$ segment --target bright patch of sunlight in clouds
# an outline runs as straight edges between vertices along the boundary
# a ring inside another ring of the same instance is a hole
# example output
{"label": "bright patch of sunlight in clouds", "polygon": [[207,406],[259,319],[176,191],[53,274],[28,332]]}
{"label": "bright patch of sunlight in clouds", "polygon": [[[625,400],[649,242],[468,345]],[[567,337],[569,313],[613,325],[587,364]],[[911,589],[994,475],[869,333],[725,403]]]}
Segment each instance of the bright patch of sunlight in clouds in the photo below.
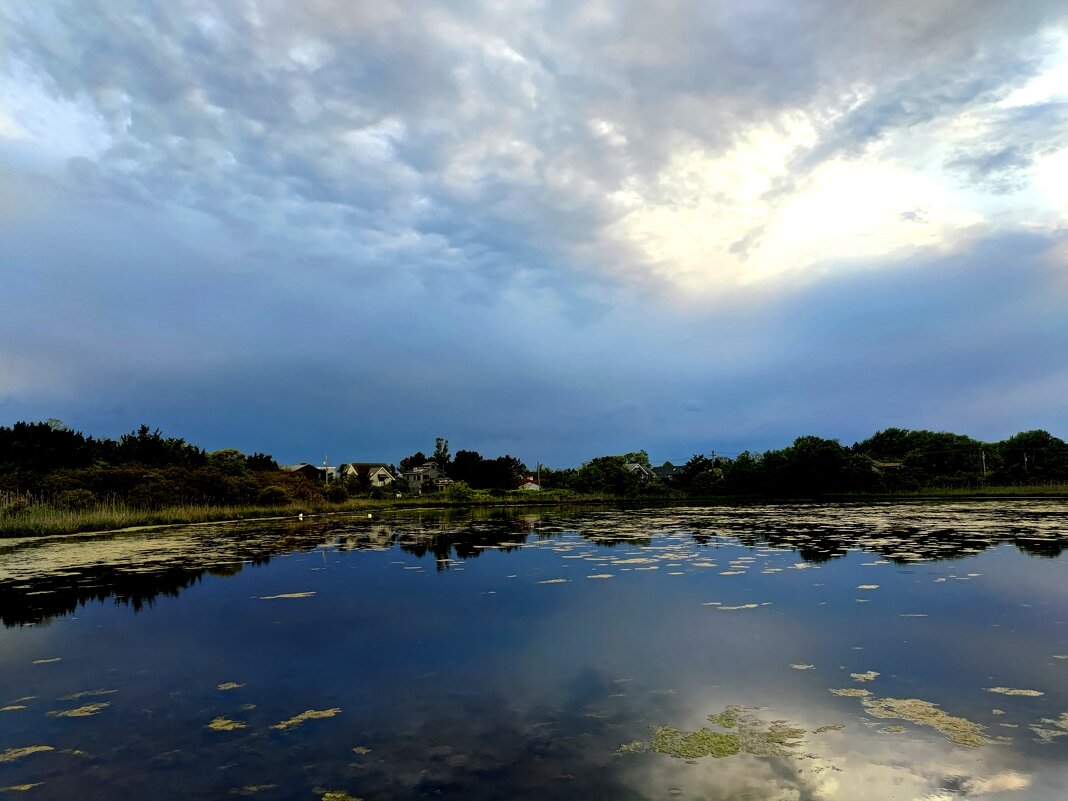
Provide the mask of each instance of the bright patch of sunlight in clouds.
{"label": "bright patch of sunlight in clouds", "polygon": [[632,182],[612,198],[626,213],[609,230],[609,235],[634,247],[656,275],[690,292],[720,291],[834,263],[909,254],[925,249],[936,252],[952,248],[966,229],[983,221],[983,215],[972,209],[938,177],[886,159],[878,146],[859,157],[840,157],[823,163],[806,176],[795,176],[791,169],[819,139],[818,129],[805,115],[793,113],[777,124],[752,127],[724,154],[717,156],[696,147],[673,157],[651,183]]}

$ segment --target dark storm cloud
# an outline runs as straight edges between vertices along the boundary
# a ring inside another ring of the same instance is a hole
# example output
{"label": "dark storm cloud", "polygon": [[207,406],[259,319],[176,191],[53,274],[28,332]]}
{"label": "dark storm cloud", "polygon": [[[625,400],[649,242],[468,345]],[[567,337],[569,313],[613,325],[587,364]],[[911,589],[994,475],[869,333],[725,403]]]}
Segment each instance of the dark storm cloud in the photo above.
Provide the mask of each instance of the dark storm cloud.
{"label": "dark storm cloud", "polygon": [[[676,153],[695,146],[710,156],[727,153],[750,126],[783,127],[783,115],[804,115],[815,131],[765,198],[770,209],[796,195],[819,166],[982,104],[996,104],[1042,69],[1050,53],[1046,35],[1068,18],[1063,2],[676,3],[355,3],[309,2],[36,3],[6,6],[1,78],[10,102],[0,110],[0,270],[11,304],[0,325],[0,422],[55,415],[91,432],[118,434],[144,420],[212,446],[274,451],[288,462],[344,448],[351,456],[398,458],[443,433],[459,444],[565,463],[602,451],[643,447],[675,457],[716,441],[728,449],[774,445],[804,430],[853,438],[887,424],[932,425],[999,437],[1011,428],[1068,423],[1044,394],[1061,379],[1053,349],[1064,347],[1063,292],[1054,268],[1064,239],[1055,227],[1026,236],[993,228],[946,255],[873,258],[863,269],[827,263],[804,282],[728,292],[674,308],[633,243],[602,236],[622,215],[613,193],[637,188],[647,202],[678,203],[661,170]],[[1015,191],[1065,137],[1064,102],[1048,101],[988,114],[990,124],[954,145],[947,167],[980,191]],[[738,235],[737,253],[757,247],[766,230],[760,225]],[[1000,411],[985,400],[1011,385],[1015,406]],[[917,198],[912,219],[922,225],[925,198]]]}

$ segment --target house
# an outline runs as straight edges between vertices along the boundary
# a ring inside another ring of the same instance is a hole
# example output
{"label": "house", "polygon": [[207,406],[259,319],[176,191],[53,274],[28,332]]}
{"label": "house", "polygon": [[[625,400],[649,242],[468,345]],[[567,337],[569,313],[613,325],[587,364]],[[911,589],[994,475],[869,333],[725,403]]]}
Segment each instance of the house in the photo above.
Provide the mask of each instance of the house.
{"label": "house", "polygon": [[362,485],[378,488],[388,486],[393,483],[394,477],[388,465],[384,463],[371,463],[356,462],[352,463],[344,463],[339,466],[339,472],[342,479],[355,479]]}
{"label": "house", "polygon": [[651,469],[653,474],[662,481],[669,481],[682,476],[685,474],[684,468],[667,463],[659,467],[654,467]]}
{"label": "house", "polygon": [[436,481],[445,478],[444,472],[435,462],[425,462],[423,465],[401,472],[402,477],[407,483],[410,491],[420,494],[425,490],[436,488]]}
{"label": "house", "polygon": [[528,476],[518,484],[517,489],[525,491],[539,491],[541,488],[540,484],[535,478]]}
{"label": "house", "polygon": [[651,470],[640,463],[634,462],[624,464],[624,468],[642,483],[654,480],[655,476]]}
{"label": "house", "polygon": [[288,472],[301,474],[312,481],[329,481],[334,480],[337,476],[337,468],[330,466],[324,466],[320,467],[306,463],[299,463],[299,464],[287,466],[282,466],[281,469]]}

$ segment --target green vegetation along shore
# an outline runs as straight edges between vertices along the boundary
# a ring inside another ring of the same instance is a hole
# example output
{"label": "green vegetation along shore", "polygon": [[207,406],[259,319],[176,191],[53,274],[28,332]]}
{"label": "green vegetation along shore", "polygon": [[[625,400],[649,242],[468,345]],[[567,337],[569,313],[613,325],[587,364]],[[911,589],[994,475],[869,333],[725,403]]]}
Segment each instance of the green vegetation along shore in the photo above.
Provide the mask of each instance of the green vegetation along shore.
{"label": "green vegetation along shore", "polygon": [[1068,496],[1068,444],[1045,431],[1027,431],[998,442],[983,442],[953,433],[888,429],[847,447],[834,440],[805,435],[781,450],[732,455],[696,454],[685,464],[652,466],[645,451],[592,458],[576,468],[540,468],[533,477],[521,461],[509,455],[491,458],[464,449],[451,456],[446,439],[438,439],[432,457],[419,452],[402,460],[399,467],[374,463],[373,479],[368,471],[331,472],[309,465],[283,469],[266,453],[247,455],[233,449],[210,452],[144,426],[116,440],[92,438],[53,421],[0,427],[0,538],[122,529],[131,527],[433,506],[477,506],[582,503],[804,498]]}

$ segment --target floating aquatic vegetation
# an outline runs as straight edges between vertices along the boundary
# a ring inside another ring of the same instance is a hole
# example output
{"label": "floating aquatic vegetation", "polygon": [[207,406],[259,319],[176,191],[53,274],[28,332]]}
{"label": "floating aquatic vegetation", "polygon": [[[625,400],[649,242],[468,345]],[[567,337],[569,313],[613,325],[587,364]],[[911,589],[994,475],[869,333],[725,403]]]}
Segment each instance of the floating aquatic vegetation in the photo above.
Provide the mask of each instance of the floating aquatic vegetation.
{"label": "floating aquatic vegetation", "polygon": [[247,728],[247,724],[243,722],[230,719],[223,716],[220,716],[213,719],[206,727],[215,731],[232,731],[240,729]]}
{"label": "floating aquatic vegetation", "polygon": [[557,578],[553,579],[543,580],[536,582],[539,584],[553,584],[566,583],[570,580],[562,578]]}
{"label": "floating aquatic vegetation", "polygon": [[67,710],[48,711],[47,716],[51,717],[70,718],[76,718],[93,716],[98,714],[111,704],[108,702],[94,702],[82,706]]}
{"label": "floating aquatic vegetation", "polygon": [[225,682],[217,685],[217,689],[221,691],[227,691],[240,688],[246,685],[243,683],[229,682]]}
{"label": "floating aquatic vegetation", "polygon": [[365,755],[372,752],[372,749],[362,746],[357,746],[352,749],[353,753],[360,755]]}
{"label": "floating aquatic vegetation", "polygon": [[312,597],[316,595],[316,592],[313,591],[309,592],[301,592],[289,593],[259,597],[260,600],[293,599],[299,599]]}
{"label": "floating aquatic vegetation", "polygon": [[799,670],[809,670],[814,668],[814,664],[802,663],[791,663],[790,666],[792,669]]}
{"label": "floating aquatic vegetation", "polygon": [[997,716],[1004,715],[1006,711],[999,709],[996,708],[992,710],[991,714]]}
{"label": "floating aquatic vegetation", "polygon": [[80,692],[66,696],[61,697],[57,700],[65,701],[76,700],[87,697],[95,697],[105,695],[109,695],[117,693],[119,691],[112,689],[113,690],[98,689],[96,690],[89,690]]}
{"label": "floating aquatic vegetation", "polygon": [[234,788],[230,790],[230,794],[241,796],[250,796],[269,790],[276,788],[277,785],[273,784],[265,784],[261,785],[248,785],[238,788]]}
{"label": "floating aquatic vegetation", "polygon": [[805,730],[790,725],[783,721],[766,722],[753,715],[751,711],[739,706],[728,706],[722,713],[709,715],[708,720],[719,728],[730,730],[719,732],[705,727],[692,732],[685,732],[670,726],[654,727],[651,743],[636,741],[620,747],[621,752],[637,752],[648,750],[687,760],[704,757],[723,758],[743,753],[767,757],[792,755],[803,739]]}
{"label": "floating aquatic vegetation", "polygon": [[52,746],[42,745],[35,745],[8,749],[4,751],[0,752],[0,763],[5,763],[14,761],[36,753],[49,752],[55,750]]}
{"label": "floating aquatic vegetation", "polygon": [[850,675],[855,681],[864,682],[872,681],[880,675],[882,675],[878,672],[870,670],[862,673],[851,673]]}
{"label": "floating aquatic vegetation", "polygon": [[363,799],[349,794],[343,791],[333,790],[335,791],[327,791],[322,794],[322,801],[363,801]]}
{"label": "floating aquatic vegetation", "polygon": [[682,732],[672,726],[654,728],[654,736],[650,746],[651,750],[660,753],[664,753],[680,759],[695,759],[707,756],[721,758],[738,754],[741,749],[739,735],[731,733],[720,733],[704,728],[688,733]]}
{"label": "floating aquatic vegetation", "polygon": [[272,729],[283,730],[299,726],[309,720],[330,718],[335,716],[341,712],[341,708],[333,708],[325,710],[307,710],[294,717],[271,726]]}
{"label": "floating aquatic vegetation", "polygon": [[613,574],[603,573],[601,574],[594,574],[586,576],[589,579],[609,579],[613,577]]}
{"label": "floating aquatic vegetation", "polygon": [[16,704],[12,704],[0,708],[0,712],[16,711],[17,710],[25,709],[28,707],[26,705]]}
{"label": "floating aquatic vegetation", "polygon": [[975,747],[994,742],[990,738],[986,737],[982,726],[964,718],[951,716],[935,704],[918,699],[904,699],[867,697],[862,699],[862,703],[868,714],[880,718],[896,718],[931,727],[942,733],[953,743],[964,746]]}
{"label": "floating aquatic vegetation", "polygon": [[830,692],[835,695],[840,696],[865,698],[871,695],[869,690],[857,688],[841,688],[839,689],[831,689]]}
{"label": "floating aquatic vegetation", "polygon": [[996,693],[1009,696],[1040,697],[1045,692],[1028,689],[1020,689],[1004,687],[993,687],[989,688],[985,688],[987,692]]}
{"label": "floating aquatic vegetation", "polygon": [[632,741],[632,742],[620,745],[617,751],[620,753],[643,753],[649,750],[649,744],[643,741]]}
{"label": "floating aquatic vegetation", "polygon": [[894,734],[897,733],[902,733],[906,731],[905,727],[901,725],[892,725],[880,729],[881,732]]}
{"label": "floating aquatic vegetation", "polygon": [[726,571],[721,571],[719,575],[736,575],[745,573],[747,571],[741,570],[728,570]]}
{"label": "floating aquatic vegetation", "polygon": [[814,730],[815,735],[833,731],[840,731],[845,728],[845,724],[838,723],[834,724],[830,724],[822,726]]}
{"label": "floating aquatic vegetation", "polygon": [[754,603],[750,603],[746,604],[733,606],[718,605],[717,609],[721,611],[731,611],[758,608],[759,605]]}
{"label": "floating aquatic vegetation", "polygon": [[19,792],[28,791],[43,784],[43,782],[36,782],[38,783],[33,783],[0,787],[0,792]]}

